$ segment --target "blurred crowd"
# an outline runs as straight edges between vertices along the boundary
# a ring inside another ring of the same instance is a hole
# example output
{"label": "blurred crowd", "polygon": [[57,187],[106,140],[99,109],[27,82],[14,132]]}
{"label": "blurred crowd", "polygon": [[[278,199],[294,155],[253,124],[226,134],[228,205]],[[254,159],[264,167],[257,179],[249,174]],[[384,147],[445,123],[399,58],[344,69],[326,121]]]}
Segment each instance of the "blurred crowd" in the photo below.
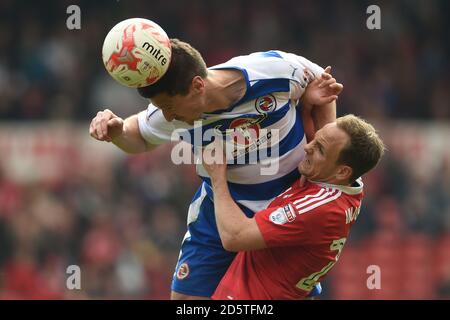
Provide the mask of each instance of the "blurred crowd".
{"label": "blurred crowd", "polygon": [[[169,145],[153,152],[151,156],[145,155],[106,161],[93,166],[80,160],[73,162],[73,168],[61,176],[44,182],[20,184],[8,178],[4,171],[0,173],[0,299],[73,298],[134,298],[165,299],[169,297],[171,278],[178,256],[180,243],[185,232],[186,213],[190,200],[199,182],[194,170],[187,165],[174,168],[167,165],[170,149]],[[66,288],[66,280],[72,273],[65,274],[69,265],[79,266],[81,271],[81,291],[71,291]]]}
{"label": "blurred crowd", "polygon": [[[450,88],[449,68],[450,23],[447,17],[450,5],[446,0],[423,1],[419,0],[378,1],[381,11],[381,30],[369,30],[366,25],[368,1],[325,1],[259,0],[201,1],[132,1],[101,0],[97,1],[24,1],[2,0],[0,6],[0,117],[8,119],[66,119],[86,121],[102,106],[109,105],[126,115],[129,110],[144,105],[134,92],[115,84],[106,74],[101,61],[101,50],[104,37],[113,25],[126,18],[139,16],[151,19],[159,23],[170,36],[186,40],[201,51],[208,65],[213,65],[237,55],[264,50],[277,49],[298,53],[323,66],[331,65],[338,80],[346,85],[340,101],[340,109],[342,113],[352,112],[372,117],[390,118],[450,119],[450,111],[448,107]],[[71,4],[78,4],[81,10],[81,30],[69,30],[66,26],[67,15],[66,8]]]}
{"label": "blurred crowd", "polygon": [[[101,49],[104,37],[112,26],[123,19],[138,16],[155,20],[172,36],[188,41],[202,52],[208,65],[220,63],[236,55],[272,49],[298,53],[323,66],[332,65],[335,77],[346,86],[338,102],[339,114],[354,113],[380,124],[409,120],[424,123],[444,122],[448,125],[450,118],[449,35],[450,23],[446,16],[450,8],[450,2],[443,0],[424,1],[416,0],[378,1],[381,11],[381,30],[367,30],[366,25],[368,1],[293,1],[289,0],[169,1],[25,1],[1,0],[0,5],[0,127],[6,123],[76,123],[87,130],[91,118],[106,105],[120,116],[126,116],[145,108],[146,103],[134,90],[119,86],[106,74],[101,59]],[[0,298],[126,298],[165,299],[169,297],[170,282],[184,233],[188,204],[200,182],[192,166],[175,166],[168,161],[170,150],[170,145],[148,155],[120,157],[95,168],[79,168],[75,162],[66,175],[57,179],[26,182],[13,179],[0,158]],[[336,272],[325,284],[325,298],[403,298],[450,298],[450,151],[445,152],[436,165],[425,174],[406,165],[405,153],[389,150],[381,166],[366,178],[366,201]],[[356,274],[365,276],[366,265],[384,261],[391,279],[406,278],[408,283],[426,283],[426,288],[398,283],[388,296],[373,295],[364,287],[352,287]],[[80,266],[82,273],[82,291],[66,290],[66,267],[73,264]],[[66,7],[77,3],[81,9],[81,30],[68,30]],[[395,145],[384,135],[390,149]],[[421,296],[407,295],[412,292],[422,292]]]}

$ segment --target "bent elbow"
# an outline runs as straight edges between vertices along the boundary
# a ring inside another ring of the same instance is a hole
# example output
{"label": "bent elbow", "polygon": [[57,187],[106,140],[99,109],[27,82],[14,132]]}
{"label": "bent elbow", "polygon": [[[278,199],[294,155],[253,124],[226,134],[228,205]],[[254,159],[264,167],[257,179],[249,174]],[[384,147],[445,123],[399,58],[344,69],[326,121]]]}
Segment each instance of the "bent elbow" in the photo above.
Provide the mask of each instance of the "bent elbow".
{"label": "bent elbow", "polygon": [[231,236],[226,236],[228,237],[224,237],[220,240],[222,240],[222,245],[225,250],[231,252],[238,252],[239,250],[239,243],[237,239],[235,237]]}

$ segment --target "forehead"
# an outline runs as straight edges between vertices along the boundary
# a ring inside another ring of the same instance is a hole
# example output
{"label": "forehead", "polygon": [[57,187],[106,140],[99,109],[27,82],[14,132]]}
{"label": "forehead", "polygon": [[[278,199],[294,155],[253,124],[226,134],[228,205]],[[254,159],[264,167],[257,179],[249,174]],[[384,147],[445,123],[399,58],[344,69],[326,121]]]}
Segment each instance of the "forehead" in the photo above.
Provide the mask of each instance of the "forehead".
{"label": "forehead", "polygon": [[345,131],[344,131],[337,126],[336,123],[330,123],[326,125],[316,133],[316,139],[326,144],[331,145],[343,145],[347,143],[349,139],[349,138]]}

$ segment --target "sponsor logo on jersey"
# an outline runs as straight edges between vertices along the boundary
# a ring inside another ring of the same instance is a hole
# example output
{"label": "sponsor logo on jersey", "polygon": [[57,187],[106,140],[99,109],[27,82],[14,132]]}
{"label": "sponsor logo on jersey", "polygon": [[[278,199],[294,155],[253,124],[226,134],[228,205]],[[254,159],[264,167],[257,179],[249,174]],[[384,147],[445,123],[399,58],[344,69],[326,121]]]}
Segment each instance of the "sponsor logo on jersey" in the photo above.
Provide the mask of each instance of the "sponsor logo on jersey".
{"label": "sponsor logo on jersey", "polygon": [[247,119],[240,118],[233,120],[230,124],[230,129],[233,130],[234,128],[233,136],[234,142],[239,145],[247,145],[251,143],[259,137],[259,133],[261,128],[259,124],[252,119],[254,121],[250,121]]}
{"label": "sponsor logo on jersey", "polygon": [[284,208],[283,208],[286,215],[286,217],[289,222],[293,222],[294,221],[296,217],[295,212],[291,204],[287,204],[289,205],[284,206]]}
{"label": "sponsor logo on jersey", "polygon": [[264,114],[259,116],[256,118],[239,118],[235,119],[230,123],[229,128],[223,130],[223,125],[217,125],[214,129],[222,135],[225,136],[230,136],[236,145],[246,146],[258,139],[261,128],[260,123],[268,117]]}
{"label": "sponsor logo on jersey", "polygon": [[274,223],[275,224],[282,225],[289,222],[293,222],[294,221],[296,217],[293,207],[289,204],[281,208],[279,208],[271,213],[269,216],[270,221]]}
{"label": "sponsor logo on jersey", "polygon": [[186,278],[189,274],[190,271],[189,268],[188,264],[185,262],[179,265],[176,275],[177,279],[182,280]]}
{"label": "sponsor logo on jersey", "polygon": [[271,213],[269,216],[270,221],[271,221],[275,224],[282,225],[286,223],[288,221],[286,216],[284,212],[284,208],[279,208]]}
{"label": "sponsor logo on jersey", "polygon": [[255,107],[258,112],[262,114],[265,114],[271,112],[276,109],[277,104],[276,99],[273,95],[265,95],[267,96],[259,97],[255,102]]}
{"label": "sponsor logo on jersey", "polygon": [[[250,155],[250,159],[248,159],[248,163],[256,163],[257,155],[267,156],[267,150],[272,146],[271,142],[273,137],[277,142],[279,138],[279,133],[277,129],[270,129],[261,128],[261,124],[268,116],[267,112],[259,115],[255,118],[238,118],[231,121],[231,122],[226,129],[223,125],[216,125],[214,128],[216,134],[221,135],[225,142],[227,155],[229,151],[230,158],[236,159],[239,158],[244,162],[238,164],[244,164],[247,160],[242,156]],[[271,149],[271,157],[277,157],[278,149]]]}

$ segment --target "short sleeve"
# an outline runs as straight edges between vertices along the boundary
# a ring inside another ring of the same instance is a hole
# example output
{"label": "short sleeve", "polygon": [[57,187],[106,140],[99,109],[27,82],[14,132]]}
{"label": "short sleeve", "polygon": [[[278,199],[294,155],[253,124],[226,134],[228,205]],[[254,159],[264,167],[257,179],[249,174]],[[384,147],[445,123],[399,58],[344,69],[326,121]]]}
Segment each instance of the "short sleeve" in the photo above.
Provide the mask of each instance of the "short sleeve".
{"label": "short sleeve", "polygon": [[282,203],[277,206],[263,210],[255,214],[255,218],[265,241],[268,247],[315,245],[336,237],[341,237],[347,233],[347,229],[349,225],[346,221],[346,209],[348,206],[348,196],[342,196],[342,191],[338,189],[323,188],[321,189],[313,189],[308,193],[303,193],[301,196],[289,198],[289,202]]}
{"label": "short sleeve", "polygon": [[286,53],[282,53],[284,59],[288,62],[292,70],[291,77],[291,91],[290,98],[295,99],[299,99],[303,93],[307,85],[315,79],[320,77],[324,71],[322,67],[301,56],[296,55],[292,53]]}
{"label": "short sleeve", "polygon": [[270,247],[291,246],[307,244],[309,238],[307,225],[309,221],[302,216],[300,216],[296,213],[292,203],[287,203],[286,205],[265,209],[255,214],[255,219],[267,246]]}
{"label": "short sleeve", "polygon": [[155,145],[159,145],[165,142],[171,141],[172,134],[175,129],[174,125],[170,122],[166,121],[160,110],[150,103],[147,110],[141,111],[138,115],[138,119],[139,129],[141,134],[143,138],[151,144]]}

